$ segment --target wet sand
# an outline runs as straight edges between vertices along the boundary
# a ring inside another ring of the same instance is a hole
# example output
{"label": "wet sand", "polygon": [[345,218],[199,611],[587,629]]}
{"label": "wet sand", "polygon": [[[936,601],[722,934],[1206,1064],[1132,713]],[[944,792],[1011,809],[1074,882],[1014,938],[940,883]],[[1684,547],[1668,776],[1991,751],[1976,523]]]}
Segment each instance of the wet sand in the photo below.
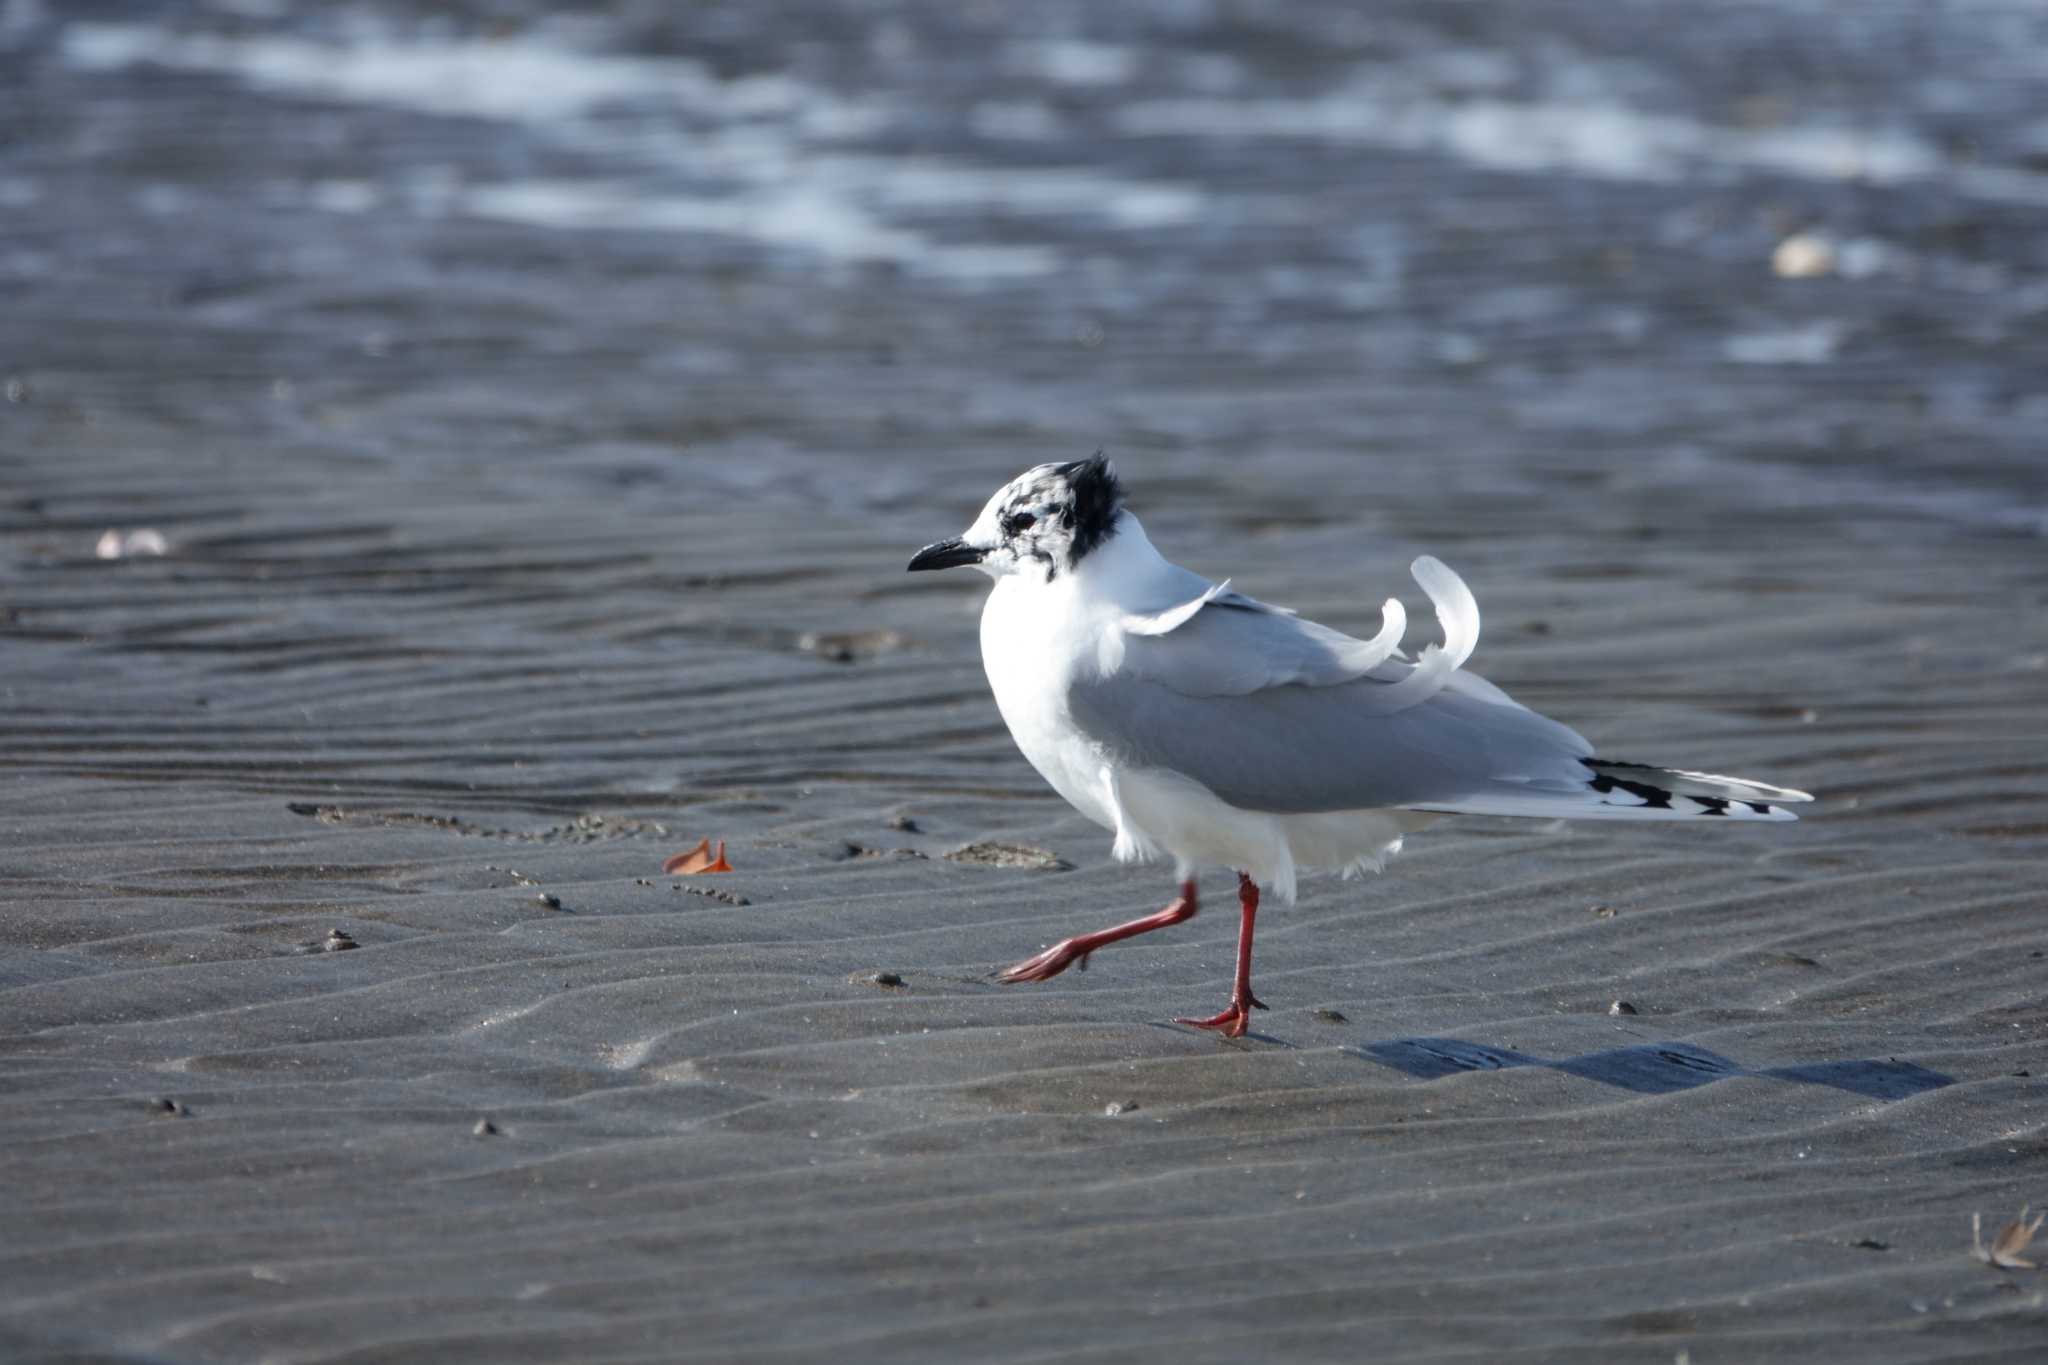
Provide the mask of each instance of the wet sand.
{"label": "wet sand", "polygon": [[[2035,1360],[2048,1280],[1973,1262],[1968,1227],[2048,1200],[2048,558],[2040,434],[2048,185],[2019,118],[2048,83],[1999,60],[2040,24],[2014,9],[1395,8],[1376,26],[1307,8],[1256,24],[1152,14],[1115,33],[992,34],[938,6],[879,27],[821,5],[784,28],[423,24],[388,6],[346,31],[222,6],[171,32],[140,6],[104,5],[78,24],[6,10],[0,84],[25,136],[1,146],[0,475],[0,1354],[17,1360]],[[1015,754],[979,673],[979,577],[900,572],[1016,468],[1105,447],[1156,542],[1184,564],[1367,634],[1425,549],[1468,578],[1486,622],[1473,668],[1622,757],[1748,774],[1817,792],[1808,820],[1770,829],[1443,821],[1373,881],[1316,880],[1260,920],[1257,1032],[1235,1043],[1164,1022],[1223,1003],[1236,924],[1218,869],[1202,917],[1039,987],[999,987],[992,969],[1167,899],[1168,870],[1126,868]],[[471,37],[525,54],[544,119],[452,81]],[[1835,253],[1821,278],[1774,275],[1773,250],[1801,230]],[[663,859],[722,838],[733,874],[664,877]],[[161,531],[168,554],[98,558],[107,529]],[[1658,116],[1653,136],[1587,133],[1610,105]],[[1044,852],[1043,865],[952,853],[992,841]],[[1838,174],[1841,128],[1873,129]]]}

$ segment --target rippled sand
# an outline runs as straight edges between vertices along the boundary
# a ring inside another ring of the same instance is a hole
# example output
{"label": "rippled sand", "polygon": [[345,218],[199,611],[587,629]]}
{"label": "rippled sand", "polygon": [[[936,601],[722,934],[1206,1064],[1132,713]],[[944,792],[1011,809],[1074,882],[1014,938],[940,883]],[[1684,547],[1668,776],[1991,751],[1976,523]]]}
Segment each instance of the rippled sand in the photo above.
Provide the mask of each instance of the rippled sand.
{"label": "rippled sand", "polygon": [[[182,28],[109,4],[86,25],[3,11],[0,94],[29,135],[0,145],[0,698],[0,1355],[67,1360],[2034,1360],[2048,1281],[1972,1261],[1968,1227],[2047,1200],[2048,746],[2039,322],[2048,276],[2024,117],[2048,82],[2014,58],[2041,22],[2022,6],[1948,10],[1396,7],[1374,24],[1306,8],[1257,22],[1154,13],[1117,32],[991,33],[937,5],[890,24],[820,5],[720,29],[614,15],[583,30],[209,12]],[[1017,467],[1104,446],[1163,550],[1262,597],[1368,633],[1423,549],[1462,572],[1485,614],[1475,669],[1624,757],[1743,773],[1817,792],[1809,819],[1763,830],[1444,821],[1373,881],[1316,881],[1260,921],[1258,1032],[1237,1044],[1163,1022],[1223,1003],[1236,924],[1215,871],[1205,915],[1039,987],[998,987],[991,969],[1166,900],[1167,871],[1124,868],[1014,753],[979,674],[976,577],[901,574]],[[724,839],[733,874],[664,877],[665,857]],[[532,98],[464,78],[511,60]],[[1913,55],[1980,75],[1965,99]],[[996,841],[1046,856],[946,856]]]}

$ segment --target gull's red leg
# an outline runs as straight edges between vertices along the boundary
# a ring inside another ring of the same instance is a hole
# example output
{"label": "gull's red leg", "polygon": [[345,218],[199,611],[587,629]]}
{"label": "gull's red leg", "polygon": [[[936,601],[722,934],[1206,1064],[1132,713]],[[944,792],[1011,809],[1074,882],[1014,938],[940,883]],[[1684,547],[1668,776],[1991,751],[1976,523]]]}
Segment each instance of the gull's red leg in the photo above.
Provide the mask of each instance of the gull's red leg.
{"label": "gull's red leg", "polygon": [[1231,1037],[1241,1037],[1247,1030],[1250,1010],[1268,1008],[1251,993],[1250,975],[1254,922],[1259,900],[1258,887],[1247,874],[1239,873],[1239,891],[1241,918],[1234,985],[1230,1006],[1217,1014],[1204,1019],[1178,1018],[1174,1022],[1201,1028],[1216,1029]]}
{"label": "gull's red leg", "polygon": [[1197,912],[1196,887],[1193,879],[1181,883],[1179,898],[1159,912],[1100,931],[1066,939],[1041,953],[1011,966],[998,974],[998,979],[1007,983],[1048,980],[1078,962],[1085,968],[1086,957],[1096,949],[1133,936],[1180,923],[1195,916]]}

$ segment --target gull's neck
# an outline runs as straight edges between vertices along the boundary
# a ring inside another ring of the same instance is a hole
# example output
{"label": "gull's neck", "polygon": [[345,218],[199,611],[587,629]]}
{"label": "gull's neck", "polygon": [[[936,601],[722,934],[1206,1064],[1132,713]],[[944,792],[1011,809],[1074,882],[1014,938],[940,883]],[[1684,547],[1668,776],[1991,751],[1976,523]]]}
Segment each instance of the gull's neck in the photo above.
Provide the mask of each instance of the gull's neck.
{"label": "gull's neck", "polygon": [[1083,601],[1123,610],[1153,607],[1173,599],[1176,592],[1186,596],[1188,582],[1196,576],[1166,560],[1151,543],[1138,519],[1128,511],[1119,513],[1113,533],[1047,587],[1059,588],[1061,580],[1068,580],[1068,591]]}
{"label": "gull's neck", "polygon": [[1040,571],[1010,572],[1000,576],[984,606],[981,631],[984,663],[1007,719],[1020,706],[1019,689],[1032,695],[1076,666],[1111,672],[1123,646],[1118,625],[1135,613],[1153,612],[1197,597],[1209,586],[1201,577],[1162,558],[1133,515],[1120,513],[1113,532],[1087,554],[1048,581]]}

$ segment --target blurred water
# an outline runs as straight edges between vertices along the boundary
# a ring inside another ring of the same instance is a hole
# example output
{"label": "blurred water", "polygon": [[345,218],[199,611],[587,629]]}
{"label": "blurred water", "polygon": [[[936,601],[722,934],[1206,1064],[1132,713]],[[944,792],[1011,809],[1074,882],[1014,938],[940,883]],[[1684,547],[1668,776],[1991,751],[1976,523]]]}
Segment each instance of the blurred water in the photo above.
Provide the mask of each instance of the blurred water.
{"label": "blurred water", "polygon": [[[604,3],[565,16],[542,4],[8,3],[0,12],[1,365],[18,400],[1,434],[17,456],[64,447],[62,413],[133,423],[174,448],[222,432],[407,469],[491,460],[499,478],[558,497],[606,468],[660,497],[708,487],[884,508],[928,490],[935,463],[973,491],[1015,465],[1100,447],[1207,489],[1256,466],[1267,477],[1235,493],[1273,514],[1306,494],[1415,512],[1489,494],[1561,504],[1596,488],[1606,516],[1804,517],[2040,533],[2048,518],[2039,436],[2048,358],[2048,17],[2034,5],[1400,5],[1005,7],[810,3],[751,9]],[[1780,245],[1796,233],[1815,245],[1788,278]]]}

